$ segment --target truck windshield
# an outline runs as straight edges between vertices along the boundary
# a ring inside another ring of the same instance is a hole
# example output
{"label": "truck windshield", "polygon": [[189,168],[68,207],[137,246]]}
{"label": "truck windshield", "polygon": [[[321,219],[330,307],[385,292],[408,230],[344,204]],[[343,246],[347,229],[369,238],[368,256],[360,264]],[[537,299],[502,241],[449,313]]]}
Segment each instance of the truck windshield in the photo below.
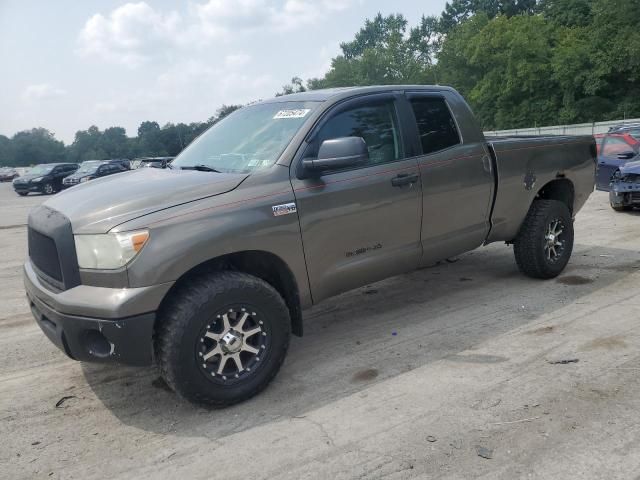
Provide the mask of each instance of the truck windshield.
{"label": "truck windshield", "polygon": [[[280,102],[274,103],[259,104],[242,108],[234,112],[210,128],[183,151],[172,163],[172,168],[209,167],[212,171],[222,172],[247,173],[260,168],[268,167],[274,164],[313,109],[317,106],[319,102]],[[210,171],[203,168],[199,169],[203,171]]]}

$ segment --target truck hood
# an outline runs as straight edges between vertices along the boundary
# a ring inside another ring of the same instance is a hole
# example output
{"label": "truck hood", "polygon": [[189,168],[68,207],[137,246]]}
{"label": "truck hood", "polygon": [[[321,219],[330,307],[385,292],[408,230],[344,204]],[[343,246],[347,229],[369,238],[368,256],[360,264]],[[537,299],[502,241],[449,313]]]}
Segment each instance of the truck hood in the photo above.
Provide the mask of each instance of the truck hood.
{"label": "truck hood", "polygon": [[56,195],[47,200],[44,205],[62,213],[70,220],[74,233],[105,233],[120,224],[154,212],[178,205],[225,193],[234,189],[247,178],[248,174],[234,174],[172,169],[143,168],[141,169],[108,176],[79,185]]}

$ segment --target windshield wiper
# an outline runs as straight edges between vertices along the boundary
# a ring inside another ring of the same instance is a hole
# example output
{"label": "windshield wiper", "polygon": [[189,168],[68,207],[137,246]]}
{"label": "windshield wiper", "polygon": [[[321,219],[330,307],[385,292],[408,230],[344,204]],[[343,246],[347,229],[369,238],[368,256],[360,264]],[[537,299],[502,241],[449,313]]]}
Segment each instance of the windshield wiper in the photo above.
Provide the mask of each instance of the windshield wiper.
{"label": "windshield wiper", "polygon": [[208,166],[206,165],[200,164],[198,165],[190,166],[186,166],[180,167],[184,170],[193,170],[209,172],[222,173],[214,168]]}

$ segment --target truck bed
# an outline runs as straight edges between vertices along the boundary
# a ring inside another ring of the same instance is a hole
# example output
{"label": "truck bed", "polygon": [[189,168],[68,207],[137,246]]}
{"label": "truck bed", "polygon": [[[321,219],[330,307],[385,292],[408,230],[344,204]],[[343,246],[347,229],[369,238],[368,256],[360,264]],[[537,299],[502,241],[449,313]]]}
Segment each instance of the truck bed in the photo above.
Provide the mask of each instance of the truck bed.
{"label": "truck bed", "polygon": [[[550,182],[568,180],[573,184],[574,208],[572,215],[576,214],[583,205],[594,188],[595,164],[595,142],[592,136],[547,136],[485,136],[491,156],[496,187],[491,219],[492,226],[486,242],[509,241],[515,237],[531,203],[538,194],[541,188]],[[524,191],[528,197],[525,202],[522,197]]]}

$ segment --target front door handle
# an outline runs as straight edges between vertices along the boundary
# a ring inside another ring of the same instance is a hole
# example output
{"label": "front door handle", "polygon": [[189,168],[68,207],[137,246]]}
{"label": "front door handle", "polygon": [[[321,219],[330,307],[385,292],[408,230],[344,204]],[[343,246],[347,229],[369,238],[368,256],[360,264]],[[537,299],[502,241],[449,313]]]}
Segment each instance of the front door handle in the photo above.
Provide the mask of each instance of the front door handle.
{"label": "front door handle", "polygon": [[417,182],[419,178],[418,174],[409,174],[403,173],[405,174],[400,174],[393,178],[392,178],[391,182],[394,187],[401,187],[406,185],[410,185]]}

